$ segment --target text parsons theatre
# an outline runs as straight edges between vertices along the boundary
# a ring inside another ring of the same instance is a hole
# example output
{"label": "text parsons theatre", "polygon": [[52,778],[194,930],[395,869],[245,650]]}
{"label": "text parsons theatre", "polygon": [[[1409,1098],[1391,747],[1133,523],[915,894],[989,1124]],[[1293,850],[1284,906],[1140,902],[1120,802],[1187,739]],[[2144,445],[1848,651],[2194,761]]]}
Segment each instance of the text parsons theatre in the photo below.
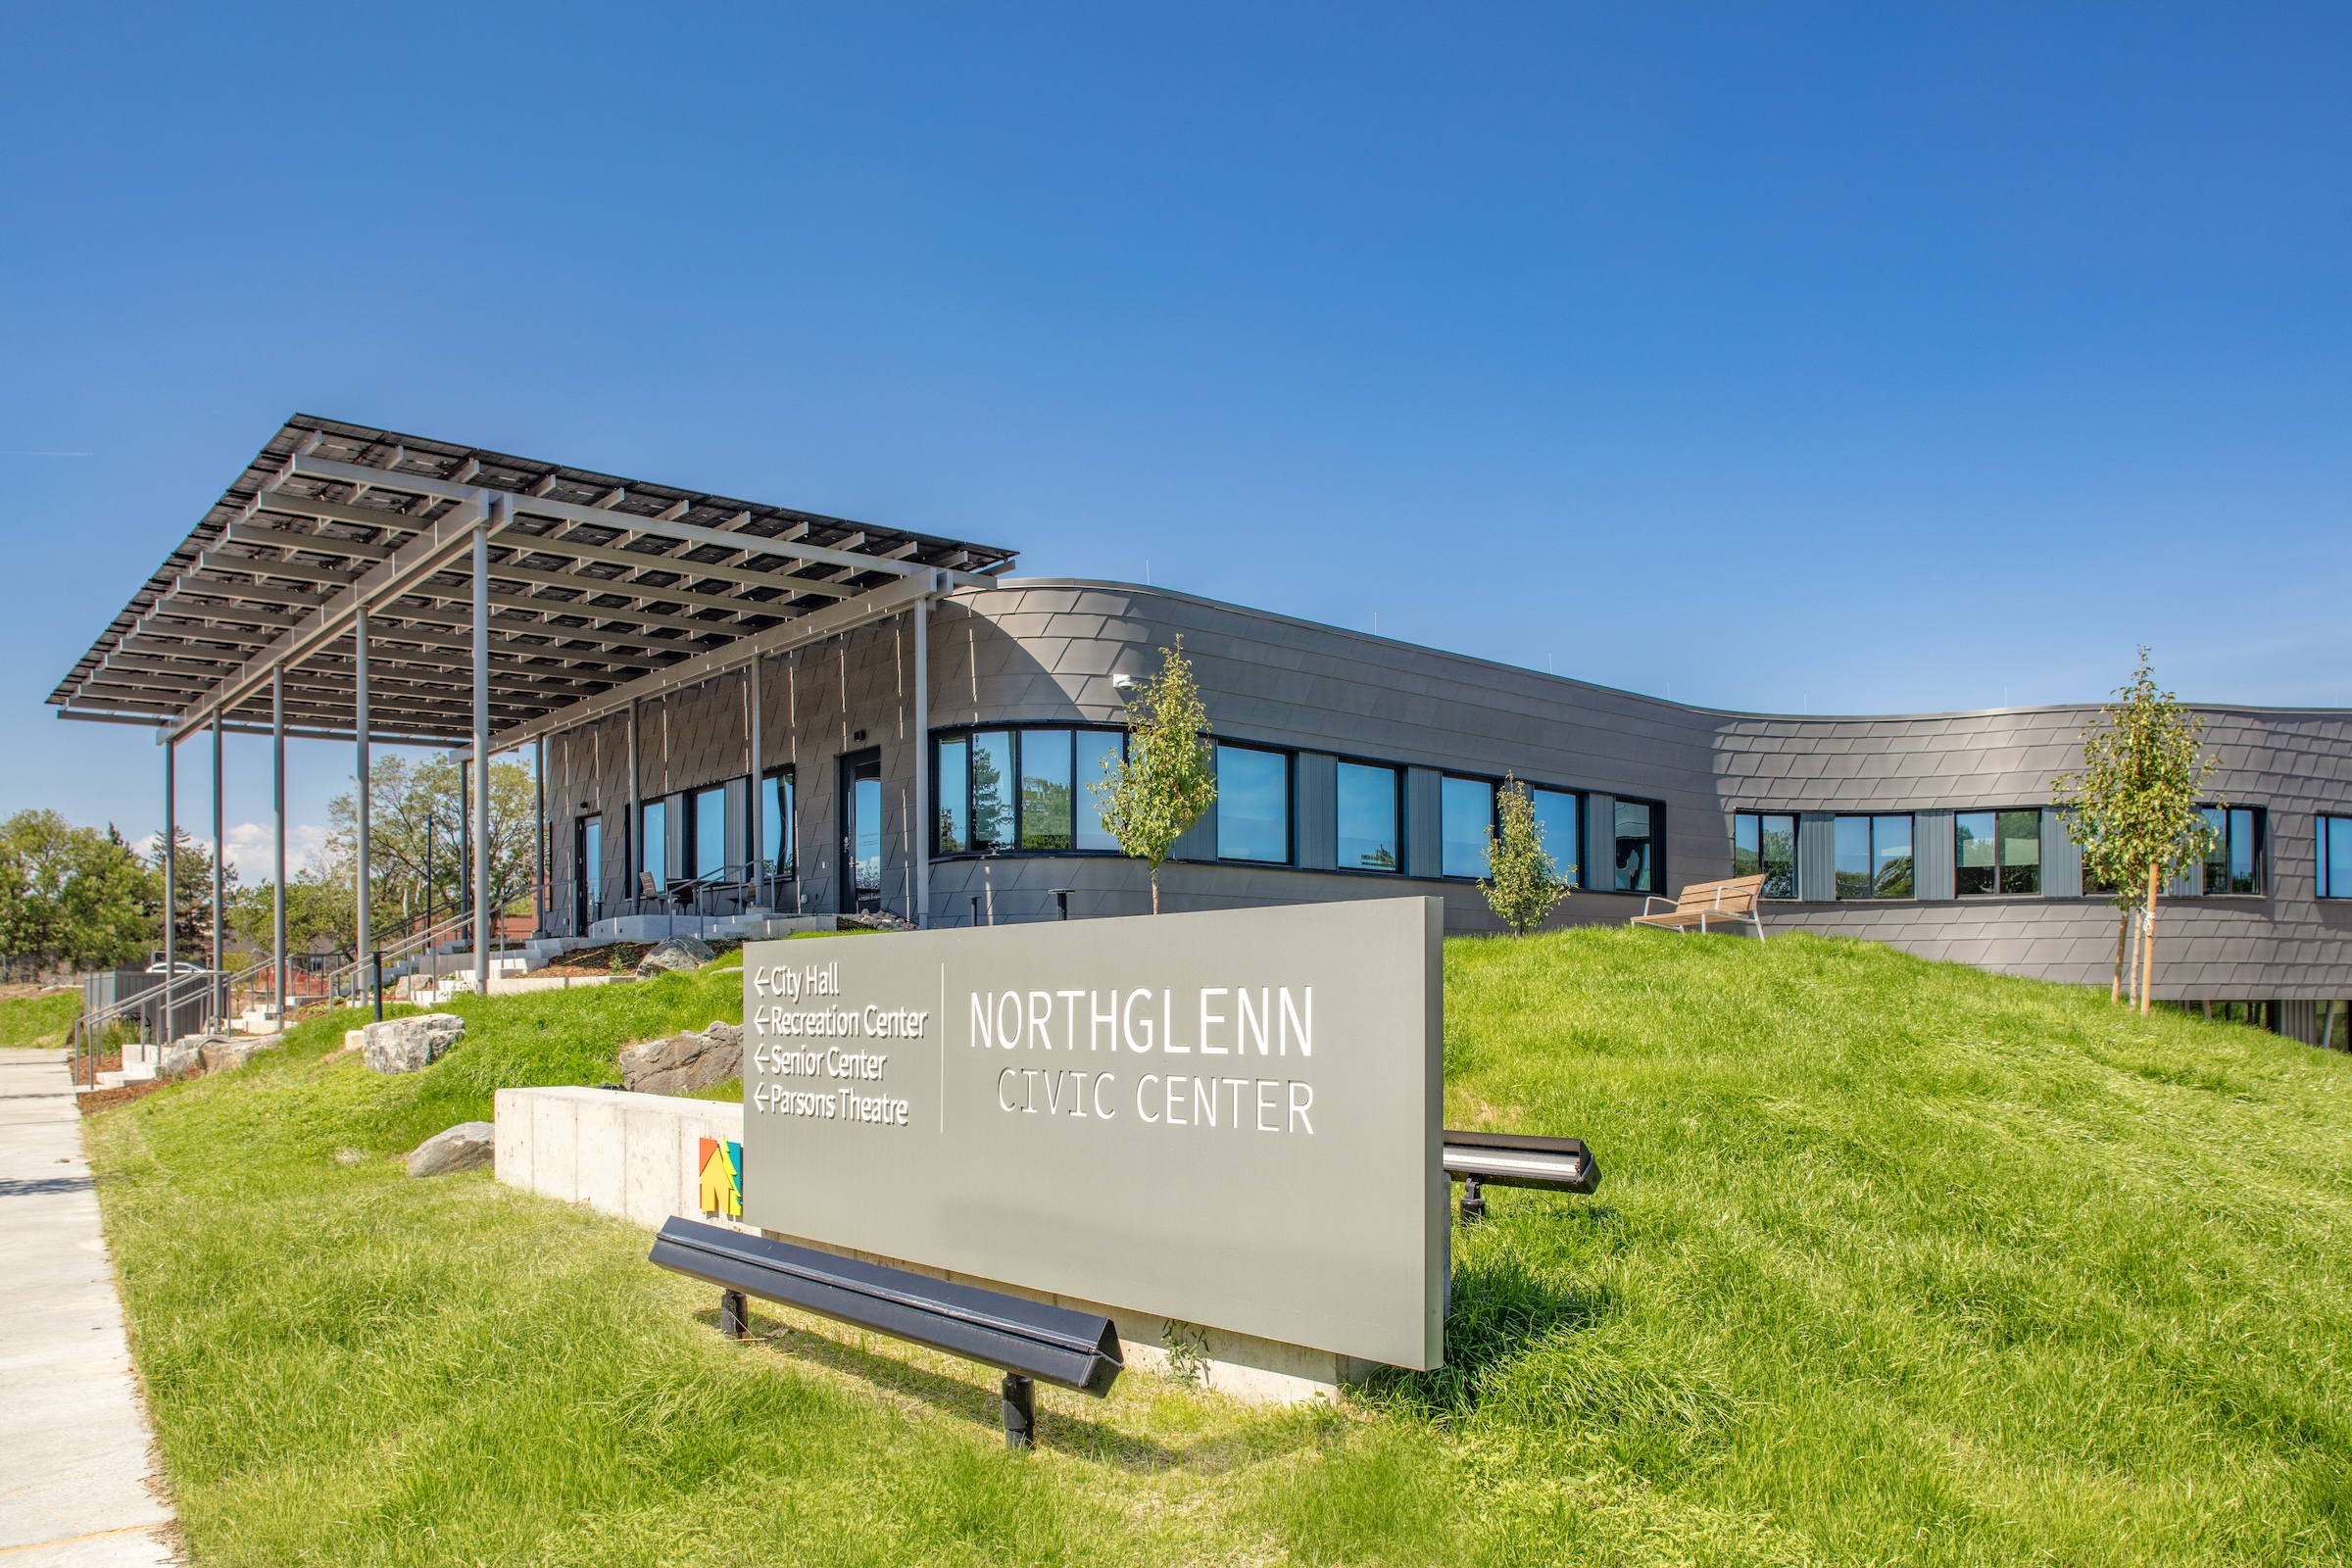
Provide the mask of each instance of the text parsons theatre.
{"label": "text parsons theatre", "polygon": [[746,1085],[745,1219],[767,1232],[1400,1366],[1441,1362],[1448,1196],[1441,1163],[1442,910],[1435,900],[1399,900],[891,935],[832,945],[824,962],[802,962],[807,944],[756,943],[746,952],[746,1018],[753,1037]]}

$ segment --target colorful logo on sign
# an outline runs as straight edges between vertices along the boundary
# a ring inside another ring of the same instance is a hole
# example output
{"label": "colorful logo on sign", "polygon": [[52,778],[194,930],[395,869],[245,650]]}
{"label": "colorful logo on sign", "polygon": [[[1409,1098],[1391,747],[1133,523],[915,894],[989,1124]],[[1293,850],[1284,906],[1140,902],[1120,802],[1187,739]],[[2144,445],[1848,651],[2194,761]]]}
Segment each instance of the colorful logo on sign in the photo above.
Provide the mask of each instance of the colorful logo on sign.
{"label": "colorful logo on sign", "polygon": [[704,1213],[739,1217],[742,1213],[742,1145],[738,1142],[717,1140],[706,1137],[700,1140],[700,1208]]}

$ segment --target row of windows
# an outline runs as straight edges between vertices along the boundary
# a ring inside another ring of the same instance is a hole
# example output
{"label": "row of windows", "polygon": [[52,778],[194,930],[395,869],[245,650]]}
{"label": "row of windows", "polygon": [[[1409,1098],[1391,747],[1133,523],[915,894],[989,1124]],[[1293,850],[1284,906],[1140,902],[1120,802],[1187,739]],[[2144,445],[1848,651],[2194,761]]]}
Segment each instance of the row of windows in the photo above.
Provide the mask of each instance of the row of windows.
{"label": "row of windows", "polygon": [[[935,855],[1021,852],[1118,853],[1092,786],[1106,781],[1124,755],[1124,732],[1115,729],[1008,727],[940,736],[935,745]],[[1295,813],[1297,758],[1288,751],[1218,742],[1213,749],[1218,791],[1213,812],[1216,858],[1255,864],[1295,864],[1299,859]],[[1374,762],[1342,760],[1335,764],[1334,864],[1343,870],[1402,875],[1406,872],[1404,770]],[[1487,831],[1495,825],[1495,780],[1448,774],[1439,782],[1439,876],[1476,879],[1487,874]],[[1618,800],[1611,814],[1611,887],[1647,894],[1654,886],[1658,827],[1651,803]],[[1577,792],[1536,787],[1530,792],[1544,846],[1564,874],[1579,861],[1584,800]]]}
{"label": "row of windows", "polygon": [[[737,779],[642,803],[637,869],[652,878],[655,890],[665,891],[673,879],[743,879],[748,864],[730,860],[729,845],[739,842],[743,824],[730,818],[728,796]],[[761,859],[764,876],[790,878],[795,874],[796,858],[793,768],[771,771],[762,780],[760,794],[762,813]],[[596,848],[583,853],[583,859],[592,864],[601,857],[602,817],[590,817],[586,831],[595,832]],[[673,871],[668,851],[671,813],[677,813],[680,841],[678,862]]]}
{"label": "row of windows", "polygon": [[[1959,896],[2031,895],[2042,892],[2041,810],[2029,808],[1953,813],[1954,893]],[[1916,897],[1913,813],[1837,814],[1831,823],[1835,895],[1838,900]],[[2255,808],[2207,808],[2215,838],[2200,868],[2199,887],[2204,894],[2263,893],[2265,811]],[[1764,875],[1766,898],[1798,898],[1797,852],[1800,819],[1794,814],[1737,812],[1734,819],[1734,875]],[[2352,897],[2352,818],[2322,818],[2322,897]],[[2328,858],[2340,841],[2340,880],[2330,881]],[[2085,868],[2085,893],[2113,892],[2100,886]]]}

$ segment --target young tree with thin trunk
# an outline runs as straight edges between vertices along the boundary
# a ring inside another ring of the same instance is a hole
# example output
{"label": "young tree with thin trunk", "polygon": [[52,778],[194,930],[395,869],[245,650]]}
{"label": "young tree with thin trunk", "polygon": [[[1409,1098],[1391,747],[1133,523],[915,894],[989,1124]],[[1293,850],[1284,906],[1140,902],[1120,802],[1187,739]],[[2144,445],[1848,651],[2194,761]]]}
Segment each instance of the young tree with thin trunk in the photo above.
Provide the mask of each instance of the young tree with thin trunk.
{"label": "young tree with thin trunk", "polygon": [[1496,812],[1501,824],[1499,834],[1490,825],[1487,836],[1488,878],[1479,884],[1492,909],[1518,936],[1540,927],[1554,907],[1569,895],[1573,865],[1563,871],[1543,843],[1542,825],[1536,818],[1530,788],[1508,774],[1496,797]]}
{"label": "young tree with thin trunk", "polygon": [[1103,825],[1128,856],[1145,861],[1150,868],[1152,913],[1159,913],[1159,871],[1177,839],[1214,803],[1218,785],[1207,742],[1207,717],[1179,637],[1163,652],[1162,668],[1130,691],[1127,704],[1127,754],[1122,761],[1105,764],[1105,779],[1088,785],[1100,804]]}
{"label": "young tree with thin trunk", "polygon": [[2121,1000],[2124,988],[2124,953],[2132,907],[2144,898],[2135,990],[2141,1014],[2148,1012],[2154,969],[2155,921],[2162,883],[2186,865],[2201,861],[2213,842],[2213,828],[2198,800],[2212,768],[2202,747],[2202,720],[2155,684],[2146,647],[2140,647],[2133,678],[2082,732],[2083,767],[2056,780],[2054,804],[2063,814],[2071,837],[2082,847],[2085,870],[2114,891],[2119,913],[2118,957],[2110,1000]]}

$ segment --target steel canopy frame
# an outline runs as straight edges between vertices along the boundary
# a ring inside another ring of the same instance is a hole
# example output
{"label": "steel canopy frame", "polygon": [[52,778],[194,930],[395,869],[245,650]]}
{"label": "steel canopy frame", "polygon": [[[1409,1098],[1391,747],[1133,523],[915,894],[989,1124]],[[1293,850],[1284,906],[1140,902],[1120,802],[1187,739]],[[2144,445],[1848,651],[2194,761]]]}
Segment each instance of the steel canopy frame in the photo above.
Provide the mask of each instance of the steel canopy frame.
{"label": "steel canopy frame", "polygon": [[[364,802],[370,741],[459,746],[471,765],[476,844],[488,843],[488,757],[626,709],[653,697],[902,612],[914,612],[918,716],[928,688],[924,622],[932,599],[988,581],[1014,562],[1009,550],[693,492],[299,415],[286,422],[48,698],[63,718],[153,727],[164,750],[169,794],[176,743],[208,728],[214,733],[218,840],[220,736],[229,733],[271,735],[277,891],[274,1017],[285,1007],[283,767],[286,737],[355,740]],[[475,854],[473,875],[475,981],[487,985],[491,911],[487,855]],[[918,868],[912,916],[927,917],[927,864]],[[361,878],[368,877],[366,826],[360,828]]]}

